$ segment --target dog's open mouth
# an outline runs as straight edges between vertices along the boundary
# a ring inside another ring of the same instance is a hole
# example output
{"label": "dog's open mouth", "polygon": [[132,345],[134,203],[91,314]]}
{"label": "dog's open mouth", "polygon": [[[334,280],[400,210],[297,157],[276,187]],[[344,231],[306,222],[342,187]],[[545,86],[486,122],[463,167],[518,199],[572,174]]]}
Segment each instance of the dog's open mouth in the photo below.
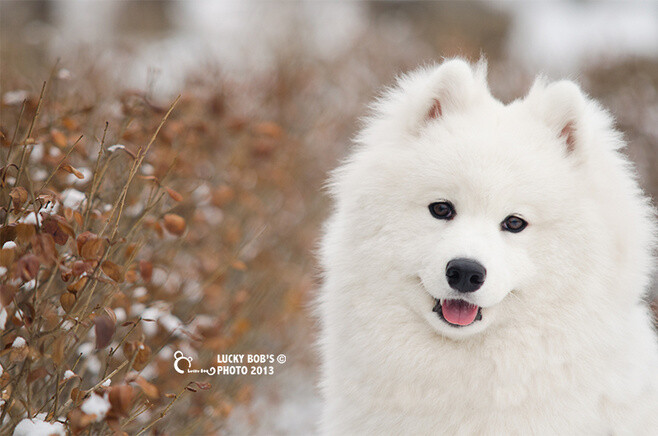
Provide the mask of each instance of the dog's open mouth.
{"label": "dog's open mouth", "polygon": [[448,299],[442,300],[436,299],[436,303],[433,309],[445,322],[455,327],[461,327],[470,325],[482,319],[481,308],[478,306],[459,299]]}

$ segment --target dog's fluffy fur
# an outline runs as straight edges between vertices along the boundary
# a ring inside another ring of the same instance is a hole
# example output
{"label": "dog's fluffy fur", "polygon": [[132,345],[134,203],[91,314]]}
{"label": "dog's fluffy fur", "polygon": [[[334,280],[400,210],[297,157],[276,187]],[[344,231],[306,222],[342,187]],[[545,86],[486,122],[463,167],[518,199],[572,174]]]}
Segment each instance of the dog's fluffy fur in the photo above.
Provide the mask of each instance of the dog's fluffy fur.
{"label": "dog's fluffy fur", "polygon": [[[632,165],[619,150],[625,145],[609,114],[568,80],[549,84],[539,78],[525,98],[504,105],[489,94],[485,66],[482,62],[474,66],[458,59],[418,70],[403,77],[375,103],[350,157],[334,174],[330,185],[336,208],[328,222],[321,250],[324,284],[320,298],[323,365],[322,387],[326,400],[321,426],[323,434],[479,434],[488,435],[517,434],[658,435],[658,343],[644,296],[650,279],[655,228],[653,208],[638,186]],[[487,268],[486,279],[481,289],[463,296],[450,288],[446,279],[446,262],[459,257],[475,259]],[[462,328],[451,325],[432,310],[437,300],[461,298],[481,307],[482,319]],[[450,200],[457,214],[451,221],[435,219],[428,210],[429,203]],[[529,224],[520,234],[501,230],[501,222],[512,213],[523,217]]]}

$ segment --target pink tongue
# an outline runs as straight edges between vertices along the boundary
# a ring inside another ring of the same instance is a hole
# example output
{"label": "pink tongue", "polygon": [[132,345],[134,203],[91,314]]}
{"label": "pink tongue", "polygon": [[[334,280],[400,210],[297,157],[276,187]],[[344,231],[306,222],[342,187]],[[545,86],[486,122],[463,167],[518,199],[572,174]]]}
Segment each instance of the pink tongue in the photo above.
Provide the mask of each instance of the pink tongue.
{"label": "pink tongue", "polygon": [[444,300],[442,306],[442,314],[445,320],[452,324],[463,326],[471,324],[476,318],[478,311],[478,307],[462,300]]}

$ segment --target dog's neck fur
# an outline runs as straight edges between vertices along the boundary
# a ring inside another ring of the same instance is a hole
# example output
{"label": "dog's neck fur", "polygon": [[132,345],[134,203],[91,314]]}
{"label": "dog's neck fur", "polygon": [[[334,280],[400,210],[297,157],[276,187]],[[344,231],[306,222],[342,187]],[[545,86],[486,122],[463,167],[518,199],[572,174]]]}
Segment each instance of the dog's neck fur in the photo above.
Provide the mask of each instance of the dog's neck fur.
{"label": "dog's neck fur", "polygon": [[[448,339],[433,331],[421,316],[402,305],[372,318],[372,310],[361,310],[373,305],[362,300],[353,290],[344,289],[332,309],[349,312],[353,322],[349,325],[334,324],[324,343],[325,351],[335,358],[323,368],[330,382],[325,385],[329,408],[342,409],[331,415],[345,417],[349,425],[343,427],[338,423],[326,423],[325,428],[334,428],[340,434],[365,432],[408,433],[414,428],[421,434],[438,425],[441,434],[498,434],[502,431],[557,430],[566,426],[594,434],[608,431],[604,418],[607,398],[619,398],[618,390],[638,400],[646,387],[637,375],[658,362],[651,362],[655,340],[650,327],[638,338],[636,320],[645,321],[648,315],[643,307],[637,306],[636,313],[619,319],[604,319],[593,316],[573,316],[576,321],[567,325],[549,321],[560,319],[556,313],[571,308],[546,305],[542,314],[530,314],[506,325],[493,325],[482,334],[461,340]],[[643,360],[624,349],[637,347],[643,342],[647,352]],[[638,422],[646,418],[641,405],[627,413],[638,413]],[[496,422],[515,423],[516,428],[492,428]],[[427,407],[423,411],[418,409],[419,397]],[[621,360],[625,369],[621,374],[617,369]],[[467,421],[455,409],[470,416]],[[609,317],[615,317],[615,310],[608,310]],[[610,342],[611,337],[627,338]],[[475,426],[466,429],[465,421]]]}

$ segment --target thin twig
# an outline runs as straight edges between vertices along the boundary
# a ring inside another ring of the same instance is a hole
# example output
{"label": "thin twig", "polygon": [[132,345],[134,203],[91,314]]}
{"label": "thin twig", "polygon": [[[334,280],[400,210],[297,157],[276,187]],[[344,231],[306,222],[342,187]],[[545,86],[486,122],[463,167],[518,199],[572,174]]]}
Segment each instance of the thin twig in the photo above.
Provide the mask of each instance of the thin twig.
{"label": "thin twig", "polygon": [[20,128],[20,122],[21,122],[25,107],[26,107],[27,100],[23,100],[22,106],[17,121],[13,136],[12,137],[10,144],[10,146],[7,157],[7,162],[10,162],[11,157],[15,143],[16,138],[18,134],[18,132]]}
{"label": "thin twig", "polygon": [[93,173],[94,177],[93,177],[91,186],[87,201],[87,206],[83,222],[83,228],[87,228],[89,217],[92,207],[93,199],[96,191],[100,185],[102,179],[98,180],[100,174],[99,174],[98,170],[103,154],[106,135],[109,126],[109,122],[105,121],[105,126],[99,148],[99,152],[96,161]]}
{"label": "thin twig", "polygon": [[186,390],[187,386],[182,389],[180,393],[177,394],[167,406],[160,414],[157,418],[148,425],[141,429],[135,436],[139,436],[155,425],[158,422],[163,419],[169,410],[173,405],[182,395]]}
{"label": "thin twig", "polygon": [[68,158],[71,153],[75,147],[81,140],[84,137],[81,135],[67,150],[64,156],[46,180],[42,185],[39,191],[40,192],[48,185],[54,176],[63,164]]}
{"label": "thin twig", "polygon": [[173,110],[180,98],[180,94],[170,106],[150,140],[146,146],[139,149],[138,156],[131,168],[127,182],[125,183],[122,191],[115,202],[109,217],[99,235],[102,236],[105,232],[118,207],[119,210],[112,233],[111,241],[116,234],[125,202],[127,192],[138,170],[146,156],[151,146],[154,142],[159,132]]}

